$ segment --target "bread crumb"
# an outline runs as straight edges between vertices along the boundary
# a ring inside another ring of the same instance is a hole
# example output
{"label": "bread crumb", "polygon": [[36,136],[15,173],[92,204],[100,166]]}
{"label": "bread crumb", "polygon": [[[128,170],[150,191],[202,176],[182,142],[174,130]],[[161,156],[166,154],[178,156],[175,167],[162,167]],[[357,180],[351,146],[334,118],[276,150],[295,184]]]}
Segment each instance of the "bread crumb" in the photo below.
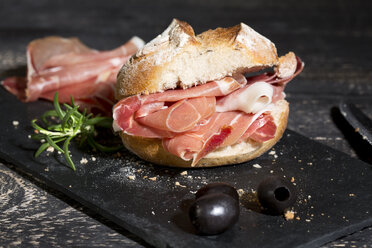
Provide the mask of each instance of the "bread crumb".
{"label": "bread crumb", "polygon": [[310,200],[311,199],[311,195],[308,195],[308,199]]}
{"label": "bread crumb", "polygon": [[176,184],[175,185],[180,187],[184,187],[185,188],[187,186],[183,185],[181,185],[178,181],[174,183]]}
{"label": "bread crumb", "polygon": [[311,222],[311,220],[309,219],[305,219],[306,222]]}
{"label": "bread crumb", "polygon": [[138,169],[137,172],[138,173],[142,172],[142,169]]}
{"label": "bread crumb", "polygon": [[130,175],[129,174],[128,179],[133,180],[135,180],[135,176],[134,175]]}
{"label": "bread crumb", "polygon": [[47,167],[43,170],[47,172],[49,171],[49,168]]}
{"label": "bread crumb", "polygon": [[90,158],[93,160],[91,161],[96,161],[96,158],[94,157]]}
{"label": "bread crumb", "polygon": [[46,151],[49,152],[54,152],[54,147],[50,146],[49,146]]}
{"label": "bread crumb", "polygon": [[155,212],[154,211],[150,212],[153,214],[151,215],[155,215]]}
{"label": "bread crumb", "polygon": [[72,185],[69,185],[69,188],[72,188]]}
{"label": "bread crumb", "polygon": [[298,220],[299,222],[300,218],[299,215],[298,217],[297,215],[296,220]]}
{"label": "bread crumb", "polygon": [[359,128],[355,128],[355,132],[359,132],[360,129]]}
{"label": "bread crumb", "polygon": [[238,189],[237,192],[240,197],[246,192],[242,189]]}
{"label": "bread crumb", "polygon": [[157,179],[156,175],[155,177],[150,177],[149,180],[156,181]]}
{"label": "bread crumb", "polygon": [[290,181],[293,183],[295,181],[294,176],[293,178],[292,176]]}
{"label": "bread crumb", "polygon": [[28,135],[28,137],[30,140],[32,136],[30,135]]}
{"label": "bread crumb", "polygon": [[56,153],[61,154],[63,154],[59,151]]}
{"label": "bread crumb", "polygon": [[148,177],[148,176],[144,176],[143,179],[149,178]]}
{"label": "bread crumb", "polygon": [[269,155],[275,155],[277,153],[273,150],[269,152]]}
{"label": "bread crumb", "polygon": [[274,171],[272,170],[270,170],[271,175]]}
{"label": "bread crumb", "polygon": [[348,195],[351,197],[355,197],[355,194],[351,193]]}
{"label": "bread crumb", "polygon": [[278,158],[278,155],[274,154],[274,157],[275,159]]}
{"label": "bread crumb", "polygon": [[45,139],[41,139],[40,142],[41,143],[45,143],[46,142]]}
{"label": "bread crumb", "polygon": [[253,167],[259,169],[263,167],[258,164],[253,164]]}
{"label": "bread crumb", "polygon": [[17,127],[19,125],[19,121],[14,120],[12,123],[14,127]]}
{"label": "bread crumb", "polygon": [[87,159],[83,157],[80,161],[80,164],[87,164],[88,162],[88,160]]}
{"label": "bread crumb", "polygon": [[294,211],[290,210],[289,210],[284,214],[284,216],[286,220],[290,220],[294,219]]}
{"label": "bread crumb", "polygon": [[187,171],[184,171],[179,174],[183,176],[184,176],[188,174]]}
{"label": "bread crumb", "polygon": [[310,166],[314,164],[312,162],[308,162],[308,163],[306,164]]}

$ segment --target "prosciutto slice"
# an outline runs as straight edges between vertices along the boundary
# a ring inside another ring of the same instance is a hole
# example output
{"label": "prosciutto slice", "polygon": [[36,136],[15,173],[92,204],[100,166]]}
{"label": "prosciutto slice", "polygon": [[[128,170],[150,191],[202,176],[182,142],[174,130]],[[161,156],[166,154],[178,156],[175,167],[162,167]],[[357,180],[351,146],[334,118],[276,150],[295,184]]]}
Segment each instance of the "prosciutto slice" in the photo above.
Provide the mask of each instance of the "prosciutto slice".
{"label": "prosciutto slice", "polygon": [[81,107],[88,108],[88,111],[99,112],[109,114],[114,103],[114,85],[116,81],[116,76],[122,65],[143,45],[143,41],[135,37],[123,45],[111,51],[99,51],[89,48],[75,38],[48,37],[32,41],[27,48],[27,78],[12,77],[4,80],[2,84],[9,92],[15,95],[21,100],[27,102],[35,101],[39,98],[52,100],[56,91],[59,91],[60,102],[70,102],[70,96],[74,97]]}
{"label": "prosciutto slice", "polygon": [[[120,101],[114,106],[113,115],[114,120],[117,126],[113,126],[115,130],[122,130],[128,134],[145,137],[144,133],[141,133],[138,128],[136,133],[129,132],[127,128],[131,125],[135,125],[131,121],[132,116],[138,111],[143,112],[142,108],[148,104],[163,102],[177,102],[184,99],[188,99],[204,97],[224,96],[240,88],[244,85],[245,81],[238,81],[231,77],[226,77],[220,80],[208,82],[208,83],[187,89],[183,90],[182,89],[170,90],[164,92],[141,96],[138,95],[125,98]],[[183,111],[178,111],[174,112],[166,110],[161,113],[156,112],[152,114],[154,118],[157,118],[156,124],[151,124],[152,121],[148,118],[147,120],[142,118],[142,123],[154,125],[158,128],[161,126],[163,130],[174,131],[172,128],[165,128],[167,123],[175,123],[183,118],[187,117]],[[204,118],[210,115],[210,113],[215,104],[215,100],[210,99],[205,102],[199,100],[198,101],[206,105],[205,109],[203,111]],[[200,109],[203,107],[198,107],[189,114],[195,113],[194,117],[201,113],[196,109]],[[189,124],[181,124],[185,131],[190,128]],[[188,107],[192,109],[194,105],[192,104],[183,104],[183,108]],[[175,107],[171,107],[171,109],[176,109],[180,103],[176,103]],[[195,124],[200,120],[199,116],[197,121],[188,121]],[[140,117],[137,121],[141,121]],[[179,133],[182,128],[177,131]],[[158,107],[160,105],[154,105]]]}
{"label": "prosciutto slice", "polygon": [[[185,160],[189,160],[193,159],[192,165],[194,165],[204,156],[211,151],[211,147],[215,149],[219,147],[223,147],[239,143],[245,140],[272,119],[271,115],[263,115],[262,113],[252,114],[247,114],[239,111],[233,111],[231,112],[215,113],[206,123],[200,127],[195,129],[196,131],[190,130],[192,131],[167,139],[163,139],[163,147],[169,152]],[[219,137],[218,142],[211,142],[217,137],[214,135],[223,133],[223,138],[218,135],[216,136]],[[276,129],[275,122],[274,124],[275,128],[273,129],[275,134]],[[229,128],[228,135],[227,134],[226,128]],[[262,130],[262,136],[266,130]],[[257,134],[257,141],[260,134]],[[271,137],[271,133],[266,135]]]}

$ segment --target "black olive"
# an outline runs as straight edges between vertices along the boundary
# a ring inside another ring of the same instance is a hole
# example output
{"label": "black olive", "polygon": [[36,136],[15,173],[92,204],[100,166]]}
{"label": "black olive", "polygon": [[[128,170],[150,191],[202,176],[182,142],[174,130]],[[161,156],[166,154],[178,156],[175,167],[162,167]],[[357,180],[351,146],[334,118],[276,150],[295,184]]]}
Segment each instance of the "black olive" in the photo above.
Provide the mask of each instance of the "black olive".
{"label": "black olive", "polygon": [[259,185],[257,191],[258,198],[262,206],[267,209],[270,213],[275,214],[281,214],[288,208],[294,204],[297,198],[296,191],[293,185],[289,182],[281,177],[275,176],[270,176],[263,180]]}
{"label": "black olive", "polygon": [[232,186],[226,183],[218,182],[214,182],[216,183],[211,183],[201,188],[197,191],[195,196],[196,198],[197,199],[205,195],[213,193],[222,193],[226,194],[230,196],[239,202],[239,196],[235,188]]}
{"label": "black olive", "polygon": [[198,232],[200,234],[208,235],[212,235],[219,234],[225,231],[236,223],[238,219],[240,210],[238,201],[226,194],[220,193],[211,193],[198,198],[190,208],[189,211],[189,215],[191,222]]}

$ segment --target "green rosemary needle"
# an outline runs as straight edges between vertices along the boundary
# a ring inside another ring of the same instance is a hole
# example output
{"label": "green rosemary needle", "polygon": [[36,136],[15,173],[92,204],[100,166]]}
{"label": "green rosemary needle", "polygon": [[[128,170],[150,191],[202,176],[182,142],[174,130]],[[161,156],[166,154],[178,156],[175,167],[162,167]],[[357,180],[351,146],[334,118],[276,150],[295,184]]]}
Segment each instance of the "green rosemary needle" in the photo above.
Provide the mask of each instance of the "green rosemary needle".
{"label": "green rosemary needle", "polygon": [[[92,114],[86,114],[85,109],[83,113],[79,112],[79,106],[75,105],[73,97],[71,97],[71,105],[63,104],[64,109],[61,108],[58,99],[58,91],[54,97],[53,106],[54,104],[54,109],[46,112],[40,118],[44,128],[37,124],[37,119],[32,120],[31,125],[36,130],[32,137],[34,139],[47,141],[41,145],[35,153],[35,157],[37,157],[50,146],[63,154],[66,161],[75,172],[76,168],[71,158],[69,147],[70,141],[74,138],[78,136],[80,137],[80,146],[86,142],[91,147],[103,152],[115,152],[123,148],[122,146],[108,147],[97,143],[94,139],[96,126],[107,128],[111,128],[112,124],[112,118],[99,116],[94,117]],[[49,121],[50,118],[54,121]]]}

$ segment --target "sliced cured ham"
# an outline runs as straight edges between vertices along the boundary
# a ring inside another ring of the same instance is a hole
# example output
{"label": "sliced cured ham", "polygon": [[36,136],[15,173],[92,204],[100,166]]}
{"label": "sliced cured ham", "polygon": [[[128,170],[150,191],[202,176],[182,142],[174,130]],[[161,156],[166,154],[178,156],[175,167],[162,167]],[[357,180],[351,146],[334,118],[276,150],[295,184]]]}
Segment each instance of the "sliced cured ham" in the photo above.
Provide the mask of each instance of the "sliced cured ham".
{"label": "sliced cured ham", "polygon": [[190,160],[193,159],[193,164],[196,164],[202,157],[206,155],[205,150],[209,151],[211,144],[209,139],[216,139],[215,135],[221,132],[225,128],[229,128],[228,134],[224,131],[223,140],[220,136],[219,142],[213,142],[214,149],[231,145],[244,141],[249,137],[249,135],[242,139],[242,135],[253,134],[258,129],[264,126],[268,121],[273,119],[270,114],[269,117],[263,117],[261,113],[253,115],[238,111],[233,111],[231,112],[215,113],[204,125],[188,132],[163,141],[164,148],[169,152],[186,160]]}
{"label": "sliced cured ham", "polygon": [[[128,128],[130,119],[135,113],[141,109],[141,107],[149,104],[163,102],[176,102],[185,99],[204,97],[208,97],[223,96],[229,94],[237,89],[241,88],[245,82],[238,81],[231,77],[226,77],[218,81],[212,81],[202,85],[183,90],[182,89],[170,90],[164,92],[141,96],[138,95],[125,98],[120,101],[114,106],[113,115],[114,120],[119,128],[124,131]],[[166,113],[170,110],[165,110],[162,115],[162,119],[159,118],[160,114],[156,112],[151,113],[158,123],[149,125],[156,125],[157,128],[167,125],[163,123],[175,123]],[[211,99],[209,99],[208,110],[207,112],[211,110],[213,103],[210,105]],[[136,133],[132,135],[147,137],[140,132]],[[187,107],[194,108],[190,105],[184,103],[184,107],[189,106]],[[150,118],[147,120],[143,120],[147,123],[151,122]],[[201,119],[199,117],[198,121],[193,121],[194,124]],[[186,126],[188,125],[181,124],[181,126]],[[205,114],[205,118],[209,113]],[[184,113],[180,112],[183,116]],[[203,104],[203,101],[199,102]],[[190,114],[195,112],[194,110]],[[171,112],[167,113],[171,115]],[[138,118],[141,115],[137,115]],[[169,127],[167,130],[170,131]]]}
{"label": "sliced cured ham", "polygon": [[[192,160],[192,166],[196,165],[200,159],[215,149],[233,145],[241,142],[245,142],[249,139],[259,142],[264,142],[275,137],[277,127],[270,113],[275,103],[284,98],[283,89],[290,80],[302,70],[304,64],[296,57],[297,66],[292,75],[276,72],[268,73],[246,78],[242,74],[238,74],[187,89],[178,89],[147,95],[138,95],[125,98],[118,102],[114,108],[114,129],[120,130],[129,135],[162,139],[163,148],[170,153],[187,161]],[[281,79],[279,75],[288,75]]]}
{"label": "sliced cured ham", "polygon": [[111,51],[99,51],[89,48],[75,38],[49,37],[32,41],[27,48],[27,79],[15,77],[5,79],[2,84],[9,91],[23,101],[27,102],[34,101],[40,98],[51,100],[57,90],[59,93],[59,98],[60,102],[69,102],[72,95],[76,101],[89,111],[95,110],[102,113],[110,114],[114,101],[114,85],[116,81],[116,76],[122,65],[143,45],[143,41],[136,37],[132,38],[129,42]]}
{"label": "sliced cured ham", "polygon": [[162,130],[165,130],[178,133],[187,131],[193,128],[197,123],[203,119],[207,118],[212,115],[215,111],[215,104],[216,102],[215,97],[199,97],[195,98],[185,99],[177,102],[168,108],[157,111],[146,116],[141,118],[137,118],[137,121],[142,124],[151,127]]}

